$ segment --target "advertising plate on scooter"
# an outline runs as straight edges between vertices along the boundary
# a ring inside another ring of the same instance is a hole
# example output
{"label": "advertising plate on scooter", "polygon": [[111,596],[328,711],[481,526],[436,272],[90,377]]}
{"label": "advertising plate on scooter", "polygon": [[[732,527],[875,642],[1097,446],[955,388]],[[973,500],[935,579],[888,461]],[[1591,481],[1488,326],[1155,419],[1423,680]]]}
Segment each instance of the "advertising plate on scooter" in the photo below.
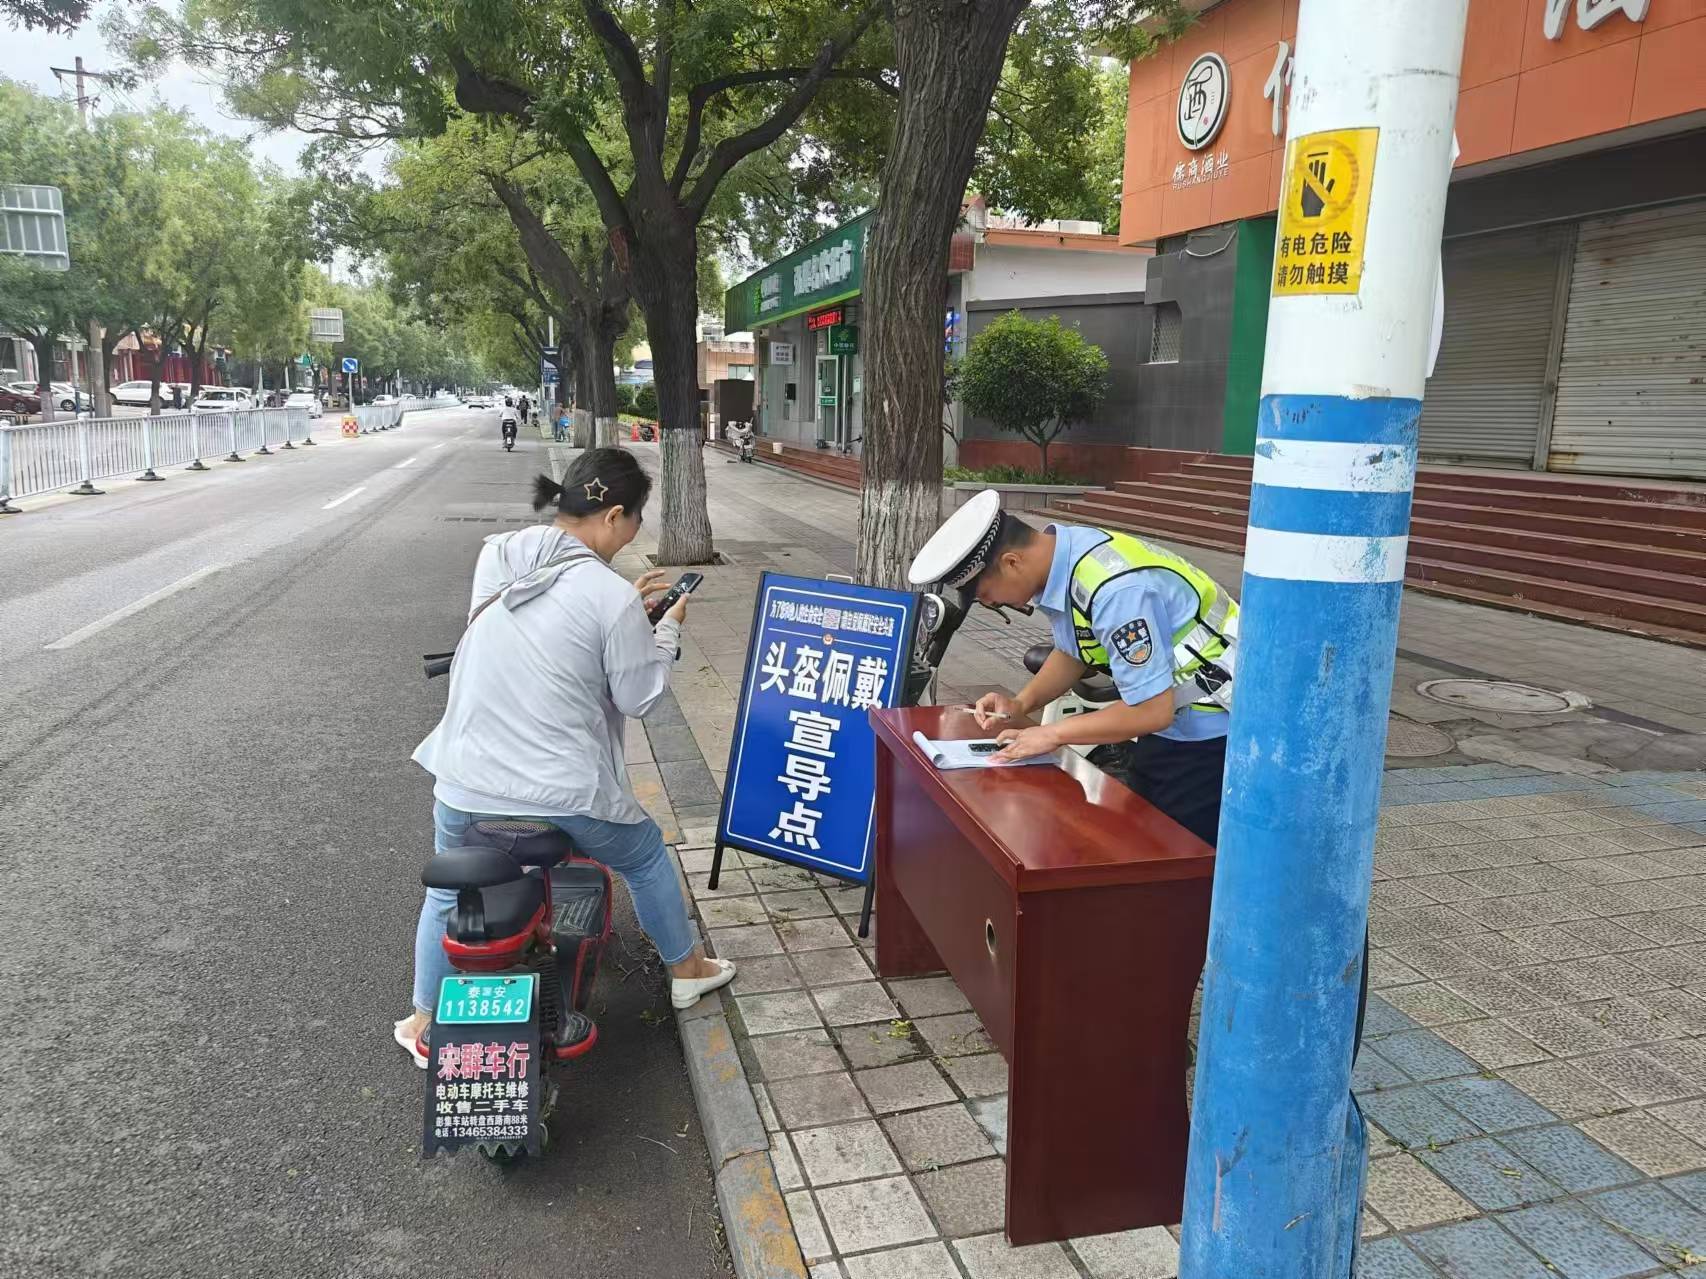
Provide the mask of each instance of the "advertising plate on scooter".
{"label": "advertising plate on scooter", "polygon": [[525,1022],[531,1018],[537,976],[533,973],[510,973],[493,975],[455,975],[442,979],[434,1020],[439,1024],[489,1024]]}

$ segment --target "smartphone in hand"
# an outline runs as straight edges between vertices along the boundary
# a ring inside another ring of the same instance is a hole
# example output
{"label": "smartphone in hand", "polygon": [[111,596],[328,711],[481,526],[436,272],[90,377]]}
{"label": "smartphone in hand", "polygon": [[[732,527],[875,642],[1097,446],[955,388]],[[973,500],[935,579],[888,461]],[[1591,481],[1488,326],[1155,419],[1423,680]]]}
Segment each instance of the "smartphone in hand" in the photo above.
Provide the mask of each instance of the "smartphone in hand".
{"label": "smartphone in hand", "polygon": [[654,628],[672,606],[685,595],[692,593],[703,582],[703,574],[696,572],[689,572],[683,574],[671,588],[649,605],[647,611],[648,620]]}

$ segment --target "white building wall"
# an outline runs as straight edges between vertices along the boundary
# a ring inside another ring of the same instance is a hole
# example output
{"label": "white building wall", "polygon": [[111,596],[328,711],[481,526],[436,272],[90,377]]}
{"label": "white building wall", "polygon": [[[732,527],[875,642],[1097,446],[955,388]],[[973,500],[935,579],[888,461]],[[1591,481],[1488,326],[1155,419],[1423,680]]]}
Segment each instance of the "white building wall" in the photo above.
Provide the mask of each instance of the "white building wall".
{"label": "white building wall", "polygon": [[964,303],[1007,299],[1133,292],[1144,290],[1150,254],[1056,248],[1024,248],[985,242],[977,245],[974,270],[964,275]]}

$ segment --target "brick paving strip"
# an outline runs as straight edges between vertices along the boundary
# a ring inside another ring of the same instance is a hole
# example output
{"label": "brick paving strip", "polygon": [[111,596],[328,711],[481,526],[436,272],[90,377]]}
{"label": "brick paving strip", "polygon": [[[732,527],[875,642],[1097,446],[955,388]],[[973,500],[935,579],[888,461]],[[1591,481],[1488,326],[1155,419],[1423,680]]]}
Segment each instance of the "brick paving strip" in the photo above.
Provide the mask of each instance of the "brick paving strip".
{"label": "brick paving strip", "polygon": [[[1674,1273],[1706,1277],[1706,773],[1691,771],[1560,776],[1518,766],[1486,764],[1388,769],[1376,852],[1369,1019],[1353,1083],[1371,1126],[1361,1279],[1635,1279]],[[1177,1269],[1176,1226],[1014,1249],[1002,1238],[1006,1067],[948,976],[883,982],[874,975],[874,943],[853,936],[862,891],[754,857],[730,855],[717,893],[707,887],[712,835],[758,573],[763,567],[811,575],[848,570],[856,499],[743,466],[723,474],[710,454],[714,522],[735,563],[711,570],[693,605],[673,692],[629,737],[630,778],[674,844],[711,950],[741,962],[739,980],[678,1019],[713,1159],[727,1237],[742,1279],[1172,1279]],[[1594,683],[1596,699],[1632,706],[1639,722],[1680,735],[1698,727],[1695,711],[1627,702],[1611,682],[1635,655],[1701,672],[1701,655],[1589,631],[1567,652],[1554,624],[1467,606],[1414,608],[1406,603],[1406,665],[1514,666],[1511,677]],[[948,699],[1017,681],[1017,656],[1042,628],[978,618],[954,647]]]}

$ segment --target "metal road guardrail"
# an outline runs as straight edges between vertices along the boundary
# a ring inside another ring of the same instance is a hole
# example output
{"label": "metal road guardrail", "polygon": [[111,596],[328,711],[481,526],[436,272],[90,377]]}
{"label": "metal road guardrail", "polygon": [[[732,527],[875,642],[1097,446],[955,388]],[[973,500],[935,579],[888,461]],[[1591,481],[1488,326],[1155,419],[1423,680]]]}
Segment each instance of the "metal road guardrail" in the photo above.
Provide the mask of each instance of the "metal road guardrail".
{"label": "metal road guardrail", "polygon": [[[11,500],[68,489],[80,495],[99,495],[93,481],[131,475],[142,481],[160,481],[159,468],[206,470],[205,457],[234,461],[315,444],[311,437],[314,421],[307,409],[266,408],[102,419],[82,418],[32,424],[0,426],[0,514],[18,513]],[[388,405],[359,405],[353,411],[363,434],[397,427],[406,412],[456,404],[454,397],[431,399],[409,397]],[[338,431],[344,413],[328,413],[322,420],[322,433]]]}

